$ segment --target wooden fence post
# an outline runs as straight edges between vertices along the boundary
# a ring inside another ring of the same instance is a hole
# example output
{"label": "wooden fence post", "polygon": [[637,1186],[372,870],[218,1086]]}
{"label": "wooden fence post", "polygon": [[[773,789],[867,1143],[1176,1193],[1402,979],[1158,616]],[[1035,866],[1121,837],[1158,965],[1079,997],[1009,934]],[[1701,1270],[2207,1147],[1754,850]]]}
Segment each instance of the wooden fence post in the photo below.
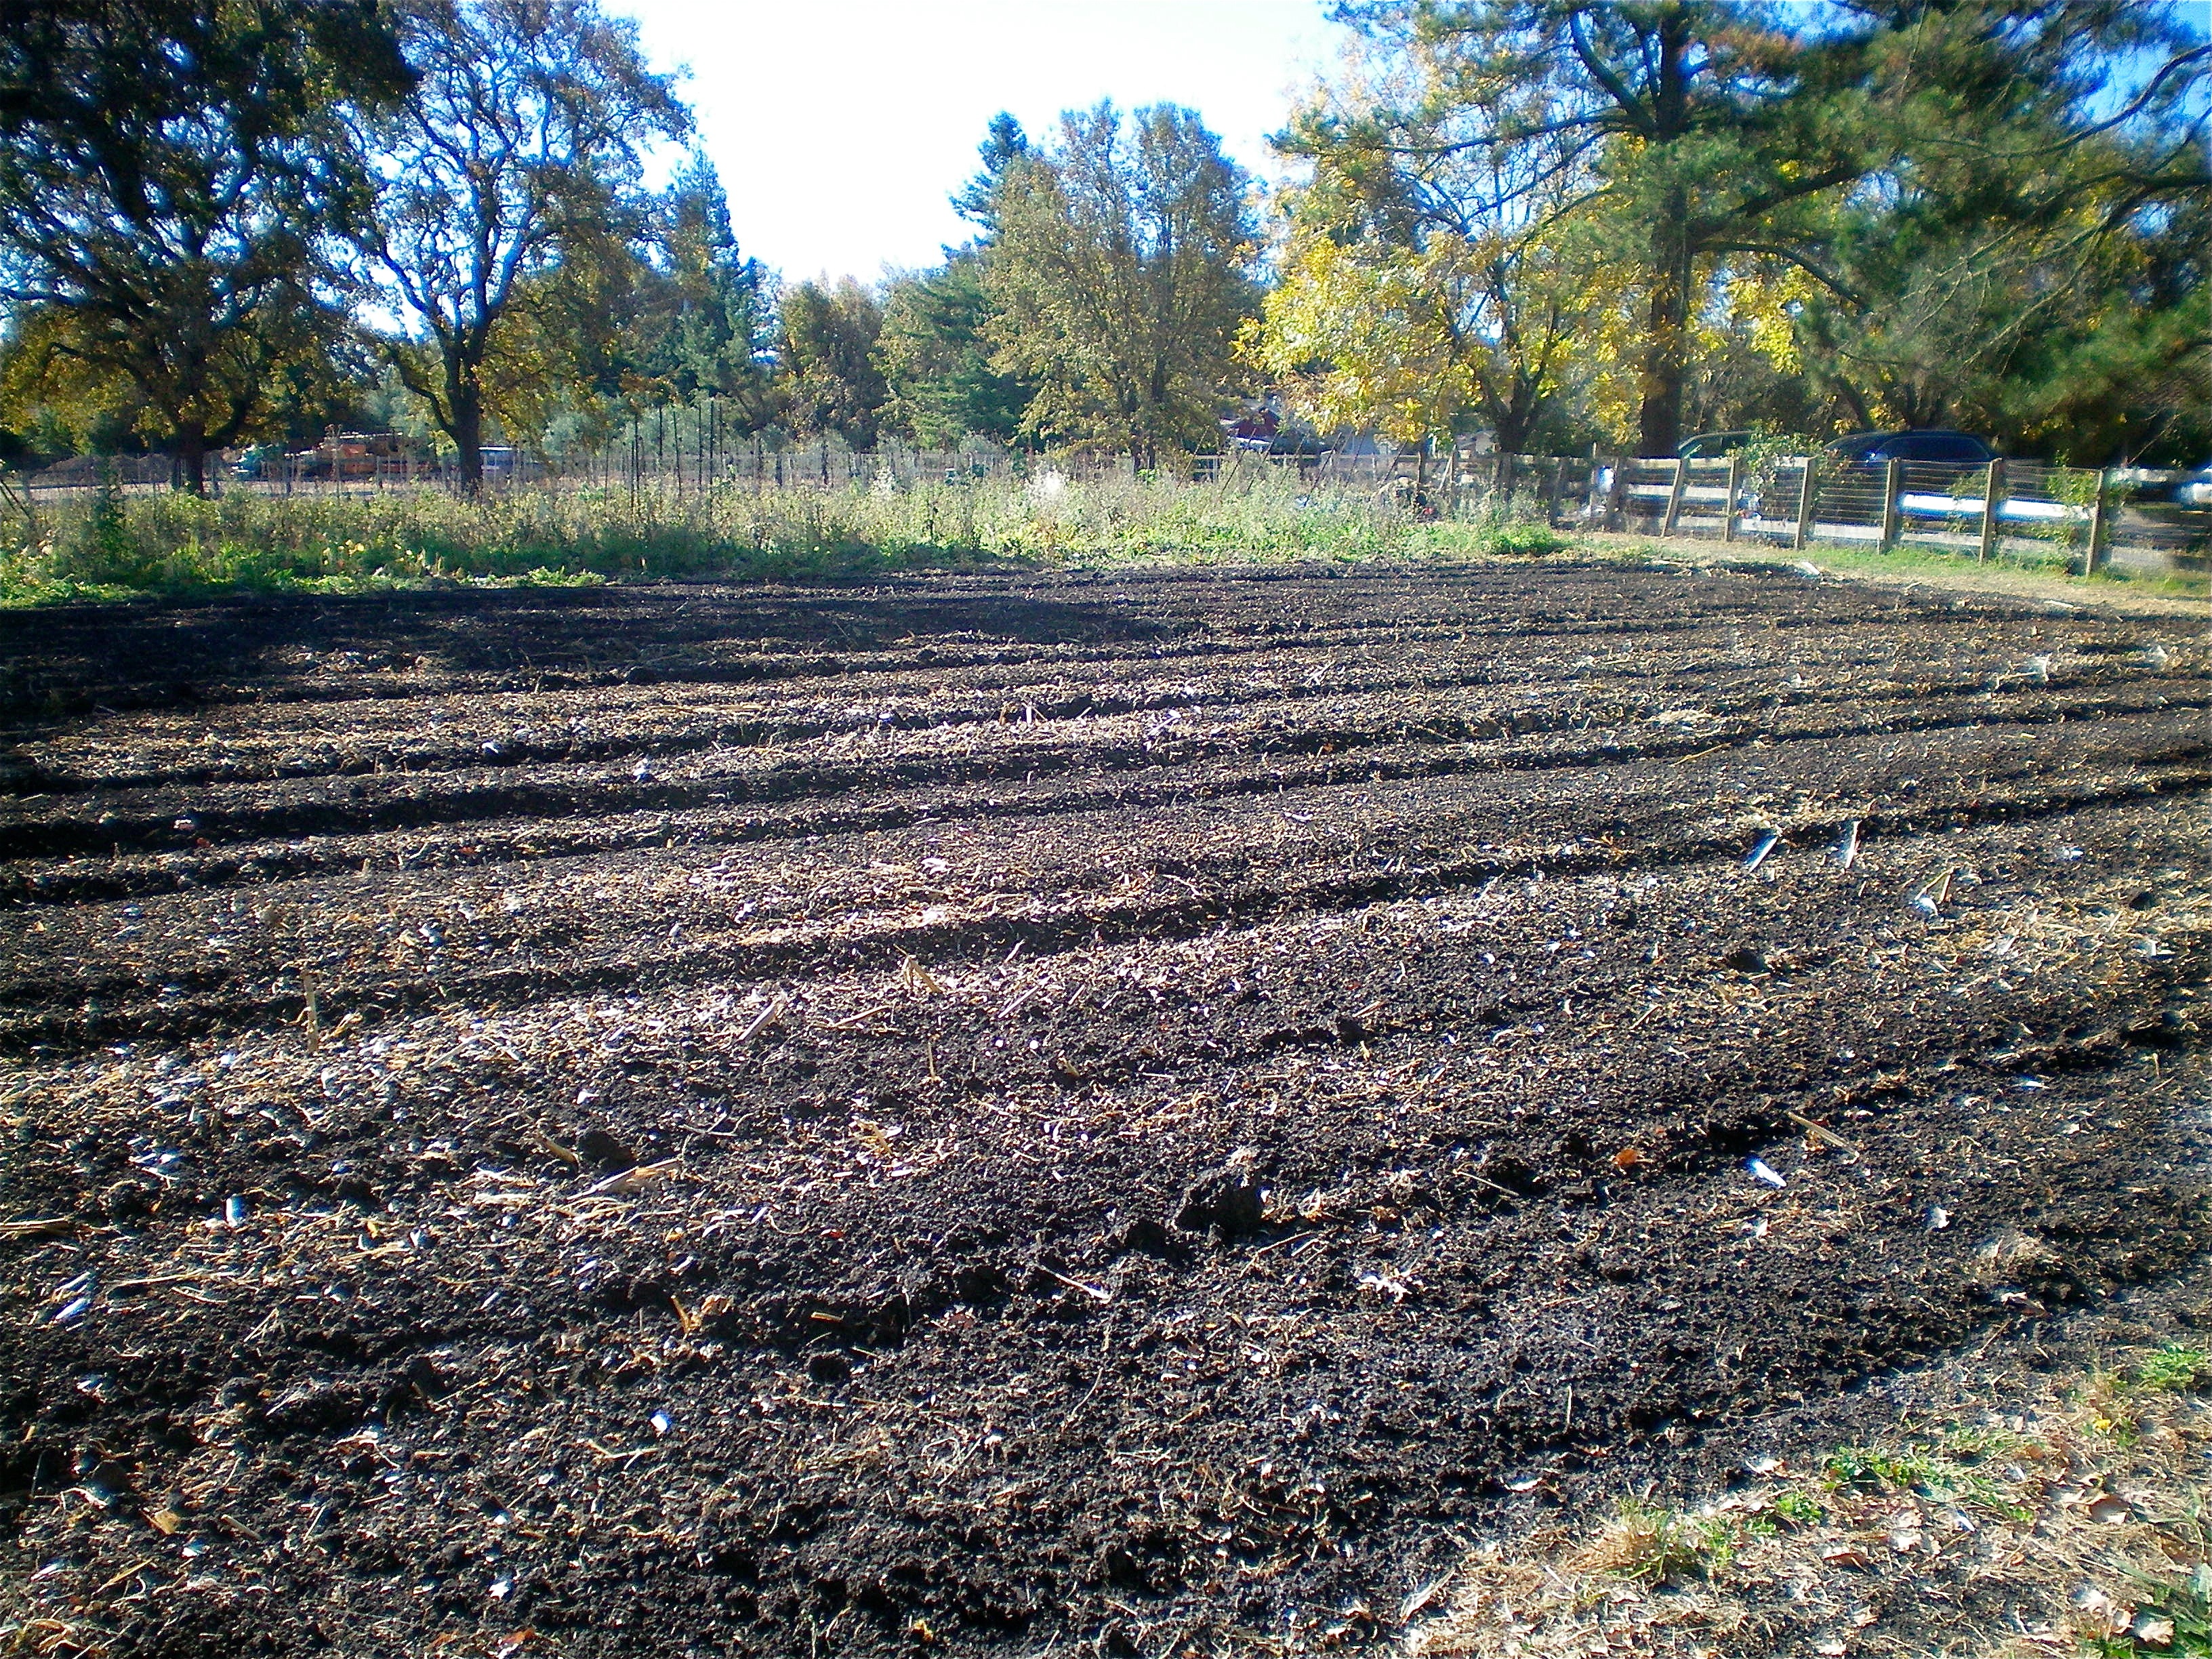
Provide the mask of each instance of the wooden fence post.
{"label": "wooden fence post", "polygon": [[2005,482],[2005,461],[2001,459],[1994,459],[1986,465],[1984,507],[1980,529],[1978,563],[1986,563],[1996,545],[1998,512]]}
{"label": "wooden fence post", "polygon": [[1901,517],[1900,504],[1903,472],[1901,462],[1893,458],[1885,463],[1883,508],[1879,547],[1885,551],[1893,549],[1899,539]]}
{"label": "wooden fence post", "polygon": [[2100,469],[2096,477],[2096,493],[2092,509],[2089,536],[2083,571],[2085,576],[2094,574],[2103,561],[2108,532],[2107,501],[2111,484],[2109,471]]}
{"label": "wooden fence post", "polygon": [[1733,543],[1736,538],[1738,519],[1738,498],[1741,476],[1741,464],[1740,457],[1731,455],[1729,459],[1726,483],[1726,497],[1723,511],[1723,543]]}
{"label": "wooden fence post", "polygon": [[1626,458],[1617,456],[1613,465],[1610,486],[1607,496],[1603,528],[1609,532],[1618,529],[1624,521],[1624,507],[1627,485],[1628,462]]}
{"label": "wooden fence post", "polygon": [[1686,479],[1687,461],[1677,456],[1674,461],[1674,471],[1660,534],[1663,538],[1674,535],[1680,511]]}
{"label": "wooden fence post", "polygon": [[1563,490],[1567,462],[1564,456],[1554,459],[1547,483],[1544,501],[1544,522],[1547,527],[1555,526],[1558,519],[1559,500]]}
{"label": "wooden fence post", "polygon": [[1809,539],[1814,523],[1816,501],[1818,456],[1808,455],[1803,459],[1800,495],[1791,546],[1794,551],[1803,549]]}

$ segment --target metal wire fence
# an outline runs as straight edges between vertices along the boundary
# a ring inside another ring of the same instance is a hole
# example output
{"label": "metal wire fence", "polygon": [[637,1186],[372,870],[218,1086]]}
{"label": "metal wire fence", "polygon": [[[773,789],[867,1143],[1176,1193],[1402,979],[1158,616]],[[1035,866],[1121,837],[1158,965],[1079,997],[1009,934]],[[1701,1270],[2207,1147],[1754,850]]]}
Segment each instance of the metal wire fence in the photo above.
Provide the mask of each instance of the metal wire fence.
{"label": "metal wire fence", "polygon": [[[2061,554],[2085,572],[2115,556],[2199,560],[2212,537],[2212,514],[2143,507],[2108,473],[2014,459],[1981,465],[1861,462],[1829,453],[1684,459],[1479,453],[1465,443],[1425,453],[1360,444],[1293,456],[1233,447],[1218,454],[1170,458],[1163,468],[1205,484],[1266,473],[1288,474],[1314,494],[1374,496],[1426,517],[1537,522],[1560,530],[1602,530],[1803,548],[1821,542],[1942,548],[1984,559],[2004,553]],[[978,439],[935,448],[890,441],[860,450],[828,434],[804,439],[740,430],[718,399],[647,412],[592,441],[531,453],[498,447],[485,451],[483,488],[672,494],[806,490],[904,491],[919,486],[1056,475],[1071,479],[1133,473],[1129,458],[1085,453],[1032,454]],[[220,489],[310,497],[449,487],[458,482],[453,465],[393,434],[332,434],[313,448],[280,454],[260,451],[219,473]],[[167,489],[173,481],[168,461],[154,457],[75,459],[15,482],[40,494]]]}

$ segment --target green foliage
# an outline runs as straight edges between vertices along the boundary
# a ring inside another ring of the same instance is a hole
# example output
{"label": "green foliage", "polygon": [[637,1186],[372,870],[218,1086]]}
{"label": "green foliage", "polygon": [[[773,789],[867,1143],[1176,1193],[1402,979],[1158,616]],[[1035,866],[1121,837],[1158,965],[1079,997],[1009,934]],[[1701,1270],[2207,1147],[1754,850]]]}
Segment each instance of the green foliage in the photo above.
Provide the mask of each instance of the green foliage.
{"label": "green foliage", "polygon": [[1502,524],[1482,532],[1480,543],[1482,550],[1492,555],[1522,556],[1548,556],[1563,551],[1571,545],[1570,540],[1544,525],[1524,522]]}
{"label": "green foliage", "polygon": [[[2212,432],[2204,412],[2206,191],[2212,186],[2202,146],[2206,70],[2201,29],[2165,6],[1981,3],[1911,9],[1868,42],[1865,56],[1884,140],[1895,156],[1881,189],[1839,202],[1824,234],[1823,284],[1807,299],[1798,331],[1808,369],[1859,426],[1963,424],[1990,435],[2009,453],[2059,452],[2100,462],[2159,438],[2191,461]],[[2114,109],[2117,88],[2136,89]]]}
{"label": "green foliage", "polygon": [[892,493],[867,489],[673,494],[607,489],[503,492],[466,500],[429,489],[350,496],[289,497],[234,491],[213,499],[108,493],[71,508],[42,507],[36,532],[0,541],[0,601],[15,605],[218,586],[340,589],[453,580],[531,580],[848,574],[937,564],[1013,560],[1044,563],[1167,560],[1198,563],[1446,556],[1482,550],[1482,526],[1426,523],[1364,491],[1315,493],[1274,474],[1194,484],[1161,477],[1059,481],[1049,472],[1035,478],[923,483]]}
{"label": "green foliage", "polygon": [[2136,1368],[2136,1382],[2143,1389],[2173,1393],[2195,1393],[2212,1386],[2212,1352],[2183,1345],[2166,1345],[2153,1353]]}
{"label": "green foliage", "polygon": [[1802,1527],[1818,1525],[1826,1519],[1826,1510],[1818,1501],[1804,1492],[1794,1490],[1787,1490],[1777,1494],[1770,1506],[1774,1515],[1791,1525]]}
{"label": "green foliage", "polygon": [[1358,204],[1370,230],[1418,248],[1433,233],[1496,242],[1506,260],[1544,246],[1571,252],[1583,287],[1607,290],[1616,323],[1614,354],[1633,360],[1638,453],[1673,455],[1702,322],[1734,280],[1755,273],[1769,280],[1801,253],[1821,204],[1869,173],[1880,156],[1854,122],[1856,20],[1817,33],[1791,30],[1766,8],[1741,0],[1684,0],[1678,4],[1589,7],[1532,0],[1358,0],[1344,7],[1386,53],[1397,77],[1345,108],[1321,103],[1301,116],[1291,144],[1345,181],[1339,197]]}
{"label": "green foliage", "polygon": [[[1487,255],[1462,296],[1428,279],[1429,312],[1468,309],[1471,324],[1442,337],[1441,364],[1493,362],[1490,380],[1534,396],[1553,428],[1634,437],[1640,454],[1671,455],[1689,417],[1711,428],[1770,421],[1813,431],[1963,423],[2017,454],[2064,450],[2096,460],[2143,449],[2194,460],[2212,441],[2203,380],[2212,331],[2204,258],[2212,182],[2203,146],[2209,57],[2201,22],[2160,0],[1960,0],[1958,4],[1832,7],[1816,28],[1802,10],[1735,0],[1593,7],[1548,0],[1353,0],[1339,9],[1362,31],[1364,57],[1298,113],[1280,143],[1314,170],[1293,197],[1290,258],[1269,321],[1312,285],[1315,259],[1353,252],[1363,271],[1420,270],[1456,240]],[[1308,328],[1334,373],[1391,354]],[[1547,363],[1547,308],[1565,295],[1577,318],[1565,363]],[[1531,422],[1527,397],[1489,398],[1482,414],[1503,436]],[[1383,295],[1373,318],[1425,315]]]}
{"label": "green foliage", "polygon": [[1620,1501],[1601,1542],[1592,1553],[1591,1563],[1617,1577],[1654,1585],[1691,1576],[1710,1577],[1727,1570],[1747,1536],[1747,1524],[1740,1516],[1689,1515],[1632,1499]]}
{"label": "green foliage", "polygon": [[364,244],[365,271],[409,330],[384,342],[392,366],[458,452],[465,490],[481,483],[484,416],[506,410],[532,422],[582,380],[577,366],[618,327],[628,287],[627,250],[647,233],[651,207],[640,193],[640,146],[656,137],[684,137],[690,122],[667,76],[652,72],[639,52],[635,23],[606,16],[593,0],[414,0],[404,12],[404,46],[418,84],[400,111],[373,129],[381,182]]}
{"label": "green foliage", "polygon": [[288,385],[313,380],[346,322],[331,301],[324,255],[329,239],[356,222],[365,178],[345,112],[389,106],[408,83],[393,40],[375,9],[294,0],[241,0],[215,6],[174,0],[23,0],[0,31],[0,295],[12,308],[3,385],[15,412],[44,404],[80,434],[117,422],[178,454],[190,487],[201,487],[205,455],[280,420]]}
{"label": "green foliage", "polygon": [[735,400],[739,410],[738,430],[751,430],[765,425],[773,414],[767,362],[774,343],[774,302],[766,268],[740,253],[720,177],[703,154],[696,152],[671,183],[661,204],[656,242],[662,262],[651,321],[659,325],[657,338],[648,335],[641,355],[645,366],[680,397],[704,395]]}
{"label": "green foliage", "polygon": [[887,294],[878,355],[889,390],[888,420],[923,446],[951,447],[970,434],[1008,443],[1018,436],[1035,386],[993,368],[990,331],[993,308],[983,283],[979,252],[960,250],[938,270],[893,281]]}
{"label": "green foliage", "polygon": [[1831,1453],[1823,1462],[1824,1476],[1832,1489],[1887,1486],[1932,1497],[2001,1518],[2024,1522],[2031,1516],[2008,1495],[2002,1483],[1976,1466],[1984,1458],[1999,1454],[2011,1443],[1981,1432],[1954,1436],[1936,1443],[1888,1448],[1845,1447]]}
{"label": "green foliage", "polygon": [[777,356],[785,376],[782,406],[794,430],[804,434],[835,434],[856,451],[874,448],[889,390],[875,350],[884,324],[884,308],[874,295],[848,277],[831,286],[806,281],[786,291]]}
{"label": "green foliage", "polygon": [[2138,1572],[2130,1573],[2136,1600],[2128,1630],[2088,1638],[2087,1652],[2103,1659],[2212,1659],[2212,1565],[2199,1562],[2186,1578],[2174,1580]]}
{"label": "green foliage", "polygon": [[978,145],[979,171],[951,200],[955,210],[981,228],[987,242],[996,228],[998,192],[1013,164],[1032,155],[1032,147],[1018,120],[1003,110],[992,118],[982,142]]}
{"label": "green foliage", "polygon": [[1162,105],[1139,110],[1125,121],[1109,102],[1063,117],[1058,142],[1007,159],[989,200],[993,234],[982,258],[998,372],[1036,384],[1024,425],[1041,439],[1100,447],[1154,465],[1163,453],[1219,444],[1218,405],[1241,377],[1233,343],[1257,296],[1248,270],[1255,250],[1245,177],[1193,111]]}

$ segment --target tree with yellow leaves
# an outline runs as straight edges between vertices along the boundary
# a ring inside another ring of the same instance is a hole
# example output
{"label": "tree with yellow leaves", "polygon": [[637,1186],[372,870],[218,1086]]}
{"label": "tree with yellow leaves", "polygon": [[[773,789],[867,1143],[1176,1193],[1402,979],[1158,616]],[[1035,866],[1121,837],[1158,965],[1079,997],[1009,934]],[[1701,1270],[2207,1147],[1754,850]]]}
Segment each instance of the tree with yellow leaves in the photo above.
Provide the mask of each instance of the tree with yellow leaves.
{"label": "tree with yellow leaves", "polygon": [[1294,408],[1319,429],[1371,429],[1405,447],[1419,447],[1452,434],[1468,416],[1480,416],[1509,452],[1523,448],[1558,382],[1591,296],[1543,246],[1491,237],[1477,242],[1450,232],[1427,236],[1416,248],[1295,232],[1277,284],[1243,337],[1245,355],[1283,386]]}

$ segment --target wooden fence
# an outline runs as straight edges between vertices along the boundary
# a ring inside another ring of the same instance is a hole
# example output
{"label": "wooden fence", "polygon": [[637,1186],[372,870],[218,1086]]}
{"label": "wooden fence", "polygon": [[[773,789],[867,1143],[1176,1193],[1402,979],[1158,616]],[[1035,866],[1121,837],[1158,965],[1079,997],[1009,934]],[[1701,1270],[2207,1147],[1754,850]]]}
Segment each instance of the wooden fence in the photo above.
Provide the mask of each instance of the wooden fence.
{"label": "wooden fence", "polygon": [[[1739,458],[1684,460],[1626,458],[1486,455],[1451,458],[1426,483],[1443,513],[1523,518],[1559,527],[1758,543],[1800,550],[1818,542],[1938,547],[1985,561],[2001,550],[2063,551],[2085,574],[2122,555],[2159,565],[2200,558],[2212,536],[2212,514],[2134,504],[2114,472],[2001,459],[1981,465],[1900,462],[1856,465],[1829,456],[1775,458],[1752,466]],[[1402,456],[1367,468],[1375,486],[1407,493],[1424,487]],[[1340,464],[1334,471],[1343,480],[1358,470]]]}

